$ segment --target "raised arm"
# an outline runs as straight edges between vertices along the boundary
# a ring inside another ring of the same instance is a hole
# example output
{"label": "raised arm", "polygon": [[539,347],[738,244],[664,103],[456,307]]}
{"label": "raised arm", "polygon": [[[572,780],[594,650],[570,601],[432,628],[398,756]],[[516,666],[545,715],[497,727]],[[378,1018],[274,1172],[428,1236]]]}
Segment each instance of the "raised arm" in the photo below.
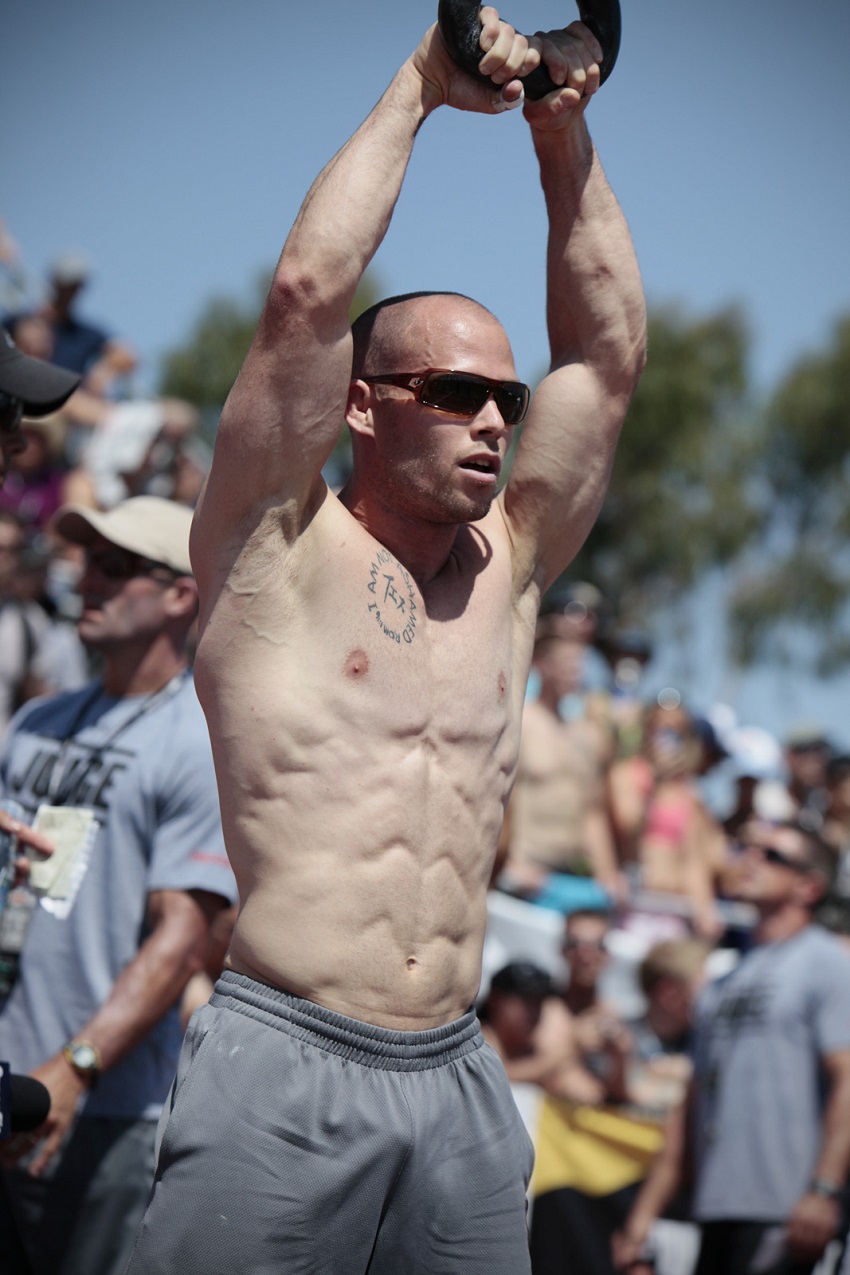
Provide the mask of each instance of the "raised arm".
{"label": "raised arm", "polygon": [[535,392],[505,494],[505,509],[514,543],[517,585],[521,589],[533,583],[542,593],[577,553],[597,516],[607,486],[622,421],[645,362],[645,308],[640,277],[628,227],[603,172],[584,120],[588,98],[578,96],[586,73],[586,91],[592,94],[599,77],[591,59],[601,57],[601,49],[587,28],[576,22],[565,32],[552,33],[541,40],[542,58],[556,82],[576,85],[525,106],[539,163],[549,222],[547,261],[547,319],[550,347],[550,372]]}
{"label": "raised arm", "polygon": [[520,101],[522,87],[514,77],[538,64],[538,54],[489,8],[482,12],[482,70],[494,77],[496,87],[480,84],[454,66],[435,27],[430,29],[361,127],[320,174],[308,194],[286,242],[252,346],[222,414],[211,473],[200,504],[193,534],[193,555],[202,585],[214,559],[230,561],[267,511],[274,514],[286,539],[294,539],[326,493],[319,473],[337,439],[343,421],[351,368],[351,343],[348,313],[357,285],[387,231],[418,129],[426,117],[441,104],[492,114]]}

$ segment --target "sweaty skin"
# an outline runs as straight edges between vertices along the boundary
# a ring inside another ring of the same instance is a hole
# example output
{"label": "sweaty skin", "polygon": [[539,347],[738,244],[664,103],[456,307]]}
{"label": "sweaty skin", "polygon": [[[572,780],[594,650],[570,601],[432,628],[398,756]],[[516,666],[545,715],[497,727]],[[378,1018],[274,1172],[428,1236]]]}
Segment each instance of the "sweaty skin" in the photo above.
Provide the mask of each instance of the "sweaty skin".
{"label": "sweaty skin", "polygon": [[[405,1031],[443,1025],[467,1011],[479,984],[487,886],[517,759],[522,704],[540,595],[576,552],[599,510],[625,409],[643,364],[644,305],[629,236],[584,127],[581,87],[598,83],[598,45],[578,23],[572,32],[542,38],[543,55],[572,86],[525,108],[538,153],[550,224],[548,271],[551,371],[535,392],[507,487],[495,497],[511,434],[491,396],[474,417],[451,416],[420,403],[404,388],[370,383],[368,376],[432,368],[466,370],[492,379],[518,380],[508,339],[494,316],[470,300],[441,294],[391,307],[389,324],[353,371],[348,311],[359,279],[387,230],[417,132],[427,116],[441,104],[495,115],[499,95],[453,66],[434,27],[398,73],[376,109],[314,182],[288,239],[252,347],[222,415],[212,469],[196,515],[191,548],[202,599],[196,685],[208,719],[218,775],[225,837],[240,890],[240,910],[228,957],[230,968],[354,1018]],[[515,99],[529,46],[485,7],[482,64]],[[353,438],[353,475],[339,497],[330,492],[320,474],[345,418]]]}

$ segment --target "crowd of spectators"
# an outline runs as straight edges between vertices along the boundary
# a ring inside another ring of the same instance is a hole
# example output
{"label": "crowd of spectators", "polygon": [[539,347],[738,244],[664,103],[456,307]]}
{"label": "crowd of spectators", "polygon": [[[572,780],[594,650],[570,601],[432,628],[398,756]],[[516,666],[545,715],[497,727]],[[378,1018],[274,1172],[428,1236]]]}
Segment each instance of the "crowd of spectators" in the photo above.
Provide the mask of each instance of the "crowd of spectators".
{"label": "crowd of spectators", "polygon": [[[511,960],[493,973],[482,1007],[487,1034],[502,1055],[538,1156],[530,1194],[533,1275],[656,1271],[662,1275],[831,1272],[843,1269],[846,1259],[846,1182],[850,1160],[850,913],[848,909],[850,761],[816,724],[799,724],[780,741],[762,728],[738,725],[725,705],[698,716],[671,687],[651,697],[643,689],[650,639],[634,631],[618,631],[598,590],[585,582],[555,588],[541,607],[517,775],[493,887],[525,910],[510,939]],[[552,934],[551,914],[564,917],[561,950],[542,960],[538,931]]]}
{"label": "crowd of spectators", "polygon": [[[480,1010],[486,1037],[503,1059],[535,1143],[537,1161],[530,1199],[533,1275],[655,1270],[663,1275],[754,1270],[803,1275],[833,1239],[834,1262],[840,1262],[850,1141],[834,1132],[850,1105],[844,1090],[850,980],[850,918],[850,762],[816,725],[801,725],[780,741],[758,727],[739,726],[727,708],[695,713],[671,690],[649,697],[644,676],[652,655],[649,636],[621,624],[592,583],[574,582],[553,589],[541,609],[527,694],[517,780],[506,818],[491,891],[522,906],[528,931],[554,912],[563,918],[563,939],[547,967],[515,943],[510,961],[484,981]],[[55,534],[55,514],[63,504],[107,514],[140,494],[193,507],[207,468],[196,409],[175,399],[139,400],[132,395],[133,350],[76,314],[90,267],[76,256],[56,261],[43,300],[5,317],[19,351],[77,371],[82,384],[57,413],[24,423],[27,446],[13,461],[0,497],[0,732],[29,698],[78,689],[100,670],[98,654],[77,638],[77,585],[86,561],[81,546]],[[738,1184],[733,1153],[711,1151],[737,1134],[708,1126],[734,1118],[758,1148],[766,1121],[765,1162],[748,1161],[765,1189],[759,1196],[736,1184],[744,1212],[716,1201],[718,1172]],[[216,915],[207,969],[197,968],[186,991],[181,1022],[206,998],[224,955],[232,910]],[[611,964],[624,952],[640,1008],[605,991]],[[793,947],[786,977],[797,999],[776,1009],[776,981],[771,974]],[[792,1118],[803,1130],[784,1139],[785,1102],[797,1084],[806,1091]],[[714,1236],[714,1256],[698,1258],[697,1221]],[[686,1156],[690,1108],[700,1111],[697,1151]],[[706,777],[726,776],[725,805],[711,796]],[[769,1059],[789,1033],[795,1044],[775,1067]],[[753,979],[753,958],[767,951],[773,961]],[[737,1089],[716,1098],[725,1074]],[[732,1057],[735,1042],[750,1052],[743,1063]]]}

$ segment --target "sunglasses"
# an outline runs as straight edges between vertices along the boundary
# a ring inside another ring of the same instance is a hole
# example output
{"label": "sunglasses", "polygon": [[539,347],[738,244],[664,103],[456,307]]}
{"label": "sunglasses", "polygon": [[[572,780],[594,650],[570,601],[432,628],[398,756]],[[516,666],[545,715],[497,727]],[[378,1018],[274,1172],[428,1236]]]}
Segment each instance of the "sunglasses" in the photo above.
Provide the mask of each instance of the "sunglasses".
{"label": "sunglasses", "polygon": [[412,392],[419,402],[436,410],[463,417],[472,417],[482,410],[491,395],[506,425],[517,425],[525,418],[530,398],[530,388],[522,382],[496,380],[472,373],[441,369],[429,369],[421,372],[411,372],[361,377],[366,383],[394,385]]}
{"label": "sunglasses", "polygon": [[0,390],[0,433],[10,433],[17,429],[23,419],[24,411],[24,400]]}
{"label": "sunglasses", "polygon": [[[106,579],[116,582],[124,582],[140,576],[146,575],[156,578],[163,578],[163,582],[172,582],[176,577],[175,573],[166,565],[133,553],[117,549],[85,550],[86,569],[93,568]],[[165,573],[167,580],[161,574]]]}
{"label": "sunglasses", "polygon": [[810,864],[791,857],[772,846],[766,846],[756,842],[748,841],[738,843],[741,851],[754,850],[758,852],[765,861],[771,865],[785,867],[803,874],[810,872]]}

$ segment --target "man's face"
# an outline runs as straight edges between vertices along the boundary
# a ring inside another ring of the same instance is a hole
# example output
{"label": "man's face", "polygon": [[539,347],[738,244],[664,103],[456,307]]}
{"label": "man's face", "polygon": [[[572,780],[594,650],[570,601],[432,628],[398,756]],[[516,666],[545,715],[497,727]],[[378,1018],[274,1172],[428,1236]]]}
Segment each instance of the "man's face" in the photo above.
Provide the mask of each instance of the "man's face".
{"label": "man's face", "polygon": [[540,656],[534,661],[543,682],[556,696],[561,697],[576,692],[581,686],[586,647],[576,636],[554,637],[546,643]]}
{"label": "man's face", "polygon": [[595,986],[607,963],[607,954],[605,939],[608,927],[606,919],[587,916],[574,916],[567,919],[563,948],[563,953],[570,970],[570,982],[578,986],[587,987]]}
{"label": "man's face", "polygon": [[829,757],[829,750],[827,744],[813,743],[809,745],[786,749],[786,760],[792,785],[804,789],[816,788],[825,784],[826,768]]}
{"label": "man's face", "polygon": [[493,992],[490,999],[490,1020],[498,1036],[509,1053],[521,1053],[530,1048],[533,1034],[539,1023],[544,999],[537,997],[526,997],[515,993]]}
{"label": "man's face", "polygon": [[81,640],[87,647],[105,650],[126,644],[148,641],[162,630],[167,618],[165,606],[167,591],[175,576],[168,568],[147,566],[134,554],[100,538],[85,548],[85,567],[76,588],[82,600],[82,609],[78,622],[78,630]]}
{"label": "man's face", "polygon": [[[373,398],[374,437],[369,460],[369,481],[372,491],[394,511],[420,521],[447,524],[475,521],[485,516],[495,496],[513,428],[506,425],[492,396],[474,417],[452,416],[419,403],[411,392],[397,387],[376,386]],[[423,305],[423,317],[411,330],[406,352],[399,356],[404,366],[380,370],[387,372],[442,368],[475,373],[497,380],[517,380],[512,354],[504,331],[495,319],[474,306]]]}
{"label": "man's face", "polygon": [[804,837],[793,828],[778,827],[755,819],[744,826],[738,840],[741,857],[741,873],[735,889],[736,897],[759,906],[769,907],[795,902],[807,902],[811,893],[812,877],[808,846]]}

